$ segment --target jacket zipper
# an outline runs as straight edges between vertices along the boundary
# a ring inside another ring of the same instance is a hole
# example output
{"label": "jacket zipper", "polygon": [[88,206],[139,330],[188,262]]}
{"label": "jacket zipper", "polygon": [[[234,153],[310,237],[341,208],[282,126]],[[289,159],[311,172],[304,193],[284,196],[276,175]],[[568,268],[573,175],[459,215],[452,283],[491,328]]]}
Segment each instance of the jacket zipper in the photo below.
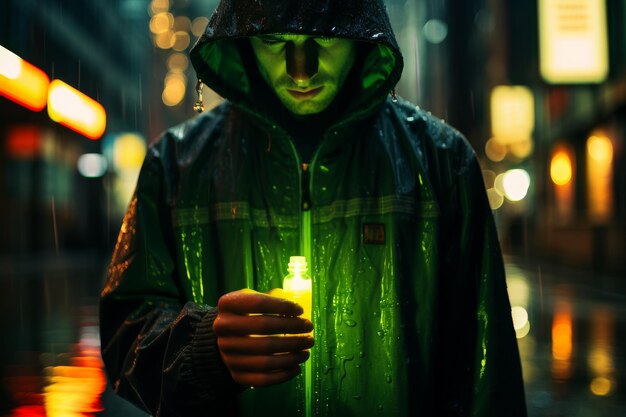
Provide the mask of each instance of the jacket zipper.
{"label": "jacket zipper", "polygon": [[[301,252],[306,258],[309,265],[309,270],[312,271],[311,236],[311,210],[310,187],[310,175],[309,166],[303,162],[301,174],[301,194],[302,198],[301,203]],[[312,393],[313,387],[312,368],[313,354],[314,350],[312,348],[311,353],[311,358],[305,362],[305,417],[312,417]],[[310,278],[314,280],[312,272]],[[312,299],[313,293],[314,286],[312,286]],[[310,318],[313,320],[313,313]]]}
{"label": "jacket zipper", "polygon": [[[299,176],[300,212],[300,239],[299,246],[300,254],[306,257],[311,273],[311,279],[315,281],[312,271],[311,232],[311,202],[310,193],[311,175],[310,175],[312,164],[302,163],[296,148],[292,141],[289,141],[297,164],[297,171]],[[311,357],[304,363],[304,389],[305,417],[312,417],[313,395],[313,389],[312,364],[315,354],[315,349],[311,349]],[[312,287],[312,309],[314,311],[315,301],[315,284]],[[312,310],[312,318],[313,321],[314,315]],[[313,160],[316,160],[314,155]]]}

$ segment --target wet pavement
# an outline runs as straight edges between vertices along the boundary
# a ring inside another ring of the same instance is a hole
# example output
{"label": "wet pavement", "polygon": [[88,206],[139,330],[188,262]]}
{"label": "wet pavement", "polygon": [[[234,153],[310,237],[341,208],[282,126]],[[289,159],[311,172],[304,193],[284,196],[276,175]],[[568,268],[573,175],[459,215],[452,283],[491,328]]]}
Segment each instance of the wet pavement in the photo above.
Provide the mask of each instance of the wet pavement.
{"label": "wet pavement", "polygon": [[[0,330],[5,337],[0,339],[0,415],[5,416],[146,416],[142,412],[114,395],[106,386],[98,349],[97,312],[97,296],[104,275],[105,263],[102,256],[92,253],[76,253],[67,255],[52,255],[26,259],[0,259]],[[590,273],[507,259],[507,279],[524,372],[529,417],[626,417],[626,278]]]}

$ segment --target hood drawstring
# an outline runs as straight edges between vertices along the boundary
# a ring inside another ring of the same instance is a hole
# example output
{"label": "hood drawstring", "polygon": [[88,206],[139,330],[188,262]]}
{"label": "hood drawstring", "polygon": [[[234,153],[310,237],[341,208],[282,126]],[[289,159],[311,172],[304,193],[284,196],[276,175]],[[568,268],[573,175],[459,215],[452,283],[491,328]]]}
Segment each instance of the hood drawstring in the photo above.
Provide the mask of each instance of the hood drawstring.
{"label": "hood drawstring", "polygon": [[396,88],[392,89],[390,93],[391,97],[393,103],[397,103],[398,102],[395,89]]}
{"label": "hood drawstring", "polygon": [[203,98],[202,93],[203,83],[201,79],[198,79],[196,86],[196,92],[198,97],[196,102],[194,103],[193,110],[201,114],[204,110]]}

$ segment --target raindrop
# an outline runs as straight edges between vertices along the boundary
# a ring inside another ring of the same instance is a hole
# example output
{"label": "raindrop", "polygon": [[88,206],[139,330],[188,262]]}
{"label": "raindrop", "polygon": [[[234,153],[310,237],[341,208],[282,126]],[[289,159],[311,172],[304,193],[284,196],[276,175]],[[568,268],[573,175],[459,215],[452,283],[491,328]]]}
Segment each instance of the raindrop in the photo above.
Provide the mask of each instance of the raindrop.
{"label": "raindrop", "polygon": [[345,323],[348,327],[354,327],[356,326],[356,322],[353,320],[346,320]]}
{"label": "raindrop", "polygon": [[387,333],[383,330],[378,330],[380,331],[377,331],[378,336],[382,338],[384,338],[384,337],[386,334]]}
{"label": "raindrop", "polygon": [[360,352],[359,353],[359,358],[364,358],[366,356],[364,352],[362,351]]}
{"label": "raindrop", "polygon": [[408,118],[407,116],[407,120],[408,122],[412,122],[416,119],[414,117],[410,116]]}

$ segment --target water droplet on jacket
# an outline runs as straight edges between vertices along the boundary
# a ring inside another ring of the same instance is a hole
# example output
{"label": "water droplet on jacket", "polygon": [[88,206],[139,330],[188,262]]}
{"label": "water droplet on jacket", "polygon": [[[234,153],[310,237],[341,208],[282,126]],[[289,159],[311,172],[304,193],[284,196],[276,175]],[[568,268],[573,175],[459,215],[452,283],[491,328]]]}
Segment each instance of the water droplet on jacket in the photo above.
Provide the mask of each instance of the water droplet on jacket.
{"label": "water droplet on jacket", "polygon": [[364,358],[366,356],[364,352],[362,350],[360,353],[359,351],[359,356],[360,358]]}
{"label": "water droplet on jacket", "polygon": [[378,330],[380,331],[377,331],[378,336],[382,338],[384,338],[384,337],[386,334],[387,333],[383,330]]}
{"label": "water droplet on jacket", "polygon": [[354,327],[356,326],[356,322],[353,320],[346,320],[345,323],[348,327]]}
{"label": "water droplet on jacket", "polygon": [[413,122],[415,119],[414,117],[410,116],[405,119],[409,122]]}
{"label": "water droplet on jacket", "polygon": [[377,39],[382,36],[383,36],[383,33],[379,32],[380,33],[377,33],[371,36],[372,39]]}

